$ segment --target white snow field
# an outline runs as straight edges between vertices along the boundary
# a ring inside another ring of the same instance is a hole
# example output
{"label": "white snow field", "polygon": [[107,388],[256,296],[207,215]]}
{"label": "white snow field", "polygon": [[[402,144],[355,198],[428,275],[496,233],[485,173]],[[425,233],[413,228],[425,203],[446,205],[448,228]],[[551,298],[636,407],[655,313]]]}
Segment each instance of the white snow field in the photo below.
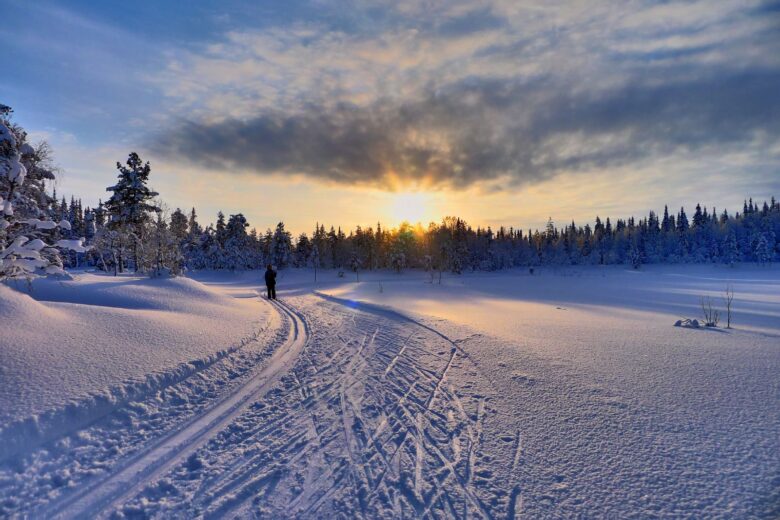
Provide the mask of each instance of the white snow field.
{"label": "white snow field", "polygon": [[[637,271],[616,267],[480,273],[434,277],[422,272],[348,274],[325,271],[293,270],[279,272],[279,302],[262,300],[261,273],[196,273],[189,278],[152,280],[78,273],[73,281],[38,280],[29,287],[0,288],[0,517],[67,518],[328,518],[457,518],[624,517],[780,518],[780,268],[650,265]],[[680,317],[700,318],[699,297],[710,295],[718,308],[727,283],[735,289],[733,327],[691,329],[672,326]]]}

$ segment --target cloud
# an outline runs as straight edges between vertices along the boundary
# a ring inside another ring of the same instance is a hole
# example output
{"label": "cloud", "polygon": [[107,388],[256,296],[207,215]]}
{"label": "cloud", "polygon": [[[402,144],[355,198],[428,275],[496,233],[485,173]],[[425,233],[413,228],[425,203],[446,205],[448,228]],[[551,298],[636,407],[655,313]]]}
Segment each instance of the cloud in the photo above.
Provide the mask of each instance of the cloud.
{"label": "cloud", "polygon": [[520,185],[538,182],[562,173],[645,164],[677,155],[707,154],[709,159],[749,145],[757,162],[778,161],[770,152],[780,141],[780,40],[777,36],[777,16],[741,2],[647,4],[619,9],[612,2],[536,6],[499,1],[478,3],[358,2],[355,8],[373,30],[343,22],[334,25],[314,19],[259,31],[232,31],[225,40],[200,50],[172,53],[169,68],[154,80],[187,116],[153,139],[158,152],[216,169],[271,175],[301,175],[329,182],[400,189],[407,185],[462,189],[477,184]]}
{"label": "cloud", "polygon": [[367,106],[342,103],[335,106],[317,105],[295,113],[269,110],[248,120],[229,119],[213,123],[185,122],[162,138],[158,150],[215,168],[273,174],[301,174],[333,182],[394,188],[408,183],[436,187],[462,188],[481,181],[506,178],[514,184],[534,182],[562,172],[612,167],[682,152],[716,153],[761,138],[773,143],[780,140],[780,72],[753,73],[723,78],[712,70],[711,76],[692,81],[655,85],[642,82],[599,92],[571,92],[566,85],[556,85],[553,80],[516,83],[499,80],[460,83],[413,100],[381,99]]}

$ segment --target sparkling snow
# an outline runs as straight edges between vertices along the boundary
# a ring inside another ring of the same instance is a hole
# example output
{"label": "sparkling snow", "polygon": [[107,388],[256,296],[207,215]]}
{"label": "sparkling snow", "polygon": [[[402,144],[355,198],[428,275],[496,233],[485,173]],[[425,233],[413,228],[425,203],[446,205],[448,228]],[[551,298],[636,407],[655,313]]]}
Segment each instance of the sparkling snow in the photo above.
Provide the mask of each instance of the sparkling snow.
{"label": "sparkling snow", "polygon": [[[73,281],[35,280],[31,296],[0,285],[0,318],[7,324],[0,336],[1,404],[5,456],[0,456],[0,516],[22,513],[48,517],[154,516],[385,517],[523,517],[611,516],[777,517],[780,512],[780,268],[654,265],[637,271],[618,267],[477,273],[439,278],[420,272],[362,274],[321,272],[290,270],[279,273],[280,304],[261,302],[261,273],[197,273],[190,279],[147,279],[79,273]],[[722,310],[721,295],[729,283],[735,291],[733,328],[689,329],[672,326],[680,318],[700,318],[699,297],[709,295]]]}

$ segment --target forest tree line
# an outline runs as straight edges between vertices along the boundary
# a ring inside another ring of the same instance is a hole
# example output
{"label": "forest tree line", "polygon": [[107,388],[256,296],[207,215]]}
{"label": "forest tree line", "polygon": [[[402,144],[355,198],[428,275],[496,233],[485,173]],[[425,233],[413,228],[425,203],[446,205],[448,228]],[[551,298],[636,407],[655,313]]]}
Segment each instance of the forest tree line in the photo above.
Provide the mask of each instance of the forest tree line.
{"label": "forest tree line", "polygon": [[[147,222],[142,250],[154,252],[162,248],[162,268],[245,270],[263,268],[267,263],[279,267],[311,267],[356,270],[421,268],[459,272],[466,270],[494,270],[525,266],[629,264],[635,267],[657,263],[719,263],[733,265],[740,262],[770,263],[779,257],[777,236],[780,232],[780,204],[774,198],[759,205],[746,200],[742,212],[733,213],[710,211],[698,204],[690,218],[683,207],[673,215],[665,208],[661,217],[652,211],[643,219],[596,219],[594,225],[556,227],[551,219],[544,230],[524,230],[513,228],[472,227],[458,217],[449,217],[425,227],[404,222],[396,228],[358,227],[346,233],[339,227],[316,224],[312,232],[293,237],[282,222],[262,233],[251,227],[241,212],[227,217],[220,211],[215,223],[203,227],[194,208],[186,213],[177,208],[166,219],[161,212]],[[84,236],[86,244],[97,246],[80,258],[92,265],[113,269],[119,255],[121,241],[108,241],[110,214],[103,205],[82,211],[80,201],[72,200],[69,206],[64,199],[57,206],[55,217],[71,222],[70,236]],[[125,254],[125,266],[118,266],[118,270],[134,266],[132,257]],[[154,261],[147,261],[140,269],[149,270],[157,267]],[[69,264],[75,265],[77,255],[71,252]],[[143,258],[156,259],[147,253]]]}
{"label": "forest tree line", "polygon": [[508,227],[473,227],[457,216],[424,226],[404,223],[393,229],[358,226],[346,232],[341,228],[317,223],[312,231],[293,237],[282,222],[262,233],[251,227],[241,212],[227,216],[219,211],[214,224],[202,225],[195,209],[167,212],[149,185],[151,166],[134,153],[117,166],[117,182],[107,188],[108,198],[93,208],[83,206],[81,200],[61,198],[47,189],[56,176],[47,144],[31,146],[23,129],[10,121],[10,109],[0,106],[0,201],[3,217],[0,231],[0,279],[41,271],[58,272],[61,267],[92,266],[115,274],[129,270],[159,275],[180,273],[187,269],[250,270],[271,264],[279,268],[308,267],[356,270],[422,268],[460,273],[466,270],[496,270],[523,266],[628,264],[635,267],[655,263],[719,263],[733,265],[739,262],[770,263],[780,257],[780,204],[773,198],[760,204],[746,199],[741,211],[732,214],[697,204],[690,217],[684,208],[677,211],[650,212],[646,217],[611,220],[596,217],[594,224],[557,226],[550,220],[543,231]]}

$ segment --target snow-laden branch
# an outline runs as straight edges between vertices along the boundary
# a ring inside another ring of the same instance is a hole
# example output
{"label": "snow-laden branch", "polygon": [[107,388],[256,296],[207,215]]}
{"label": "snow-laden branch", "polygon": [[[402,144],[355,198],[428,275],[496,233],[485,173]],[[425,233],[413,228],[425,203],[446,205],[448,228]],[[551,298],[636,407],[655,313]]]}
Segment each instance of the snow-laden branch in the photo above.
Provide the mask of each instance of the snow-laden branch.
{"label": "snow-laden branch", "polygon": [[44,235],[43,231],[52,231],[58,228],[70,231],[71,225],[66,219],[57,222],[35,218],[24,218],[14,212],[14,201],[22,196],[28,171],[22,161],[22,155],[31,153],[32,147],[25,143],[20,145],[16,137],[4,120],[0,119],[0,187],[4,192],[0,197],[0,279],[9,278],[31,277],[41,272],[45,274],[58,274],[63,273],[59,256],[59,249],[67,249],[84,253],[87,249],[83,244],[83,239],[73,240],[59,240],[53,245],[43,239],[50,238]]}

